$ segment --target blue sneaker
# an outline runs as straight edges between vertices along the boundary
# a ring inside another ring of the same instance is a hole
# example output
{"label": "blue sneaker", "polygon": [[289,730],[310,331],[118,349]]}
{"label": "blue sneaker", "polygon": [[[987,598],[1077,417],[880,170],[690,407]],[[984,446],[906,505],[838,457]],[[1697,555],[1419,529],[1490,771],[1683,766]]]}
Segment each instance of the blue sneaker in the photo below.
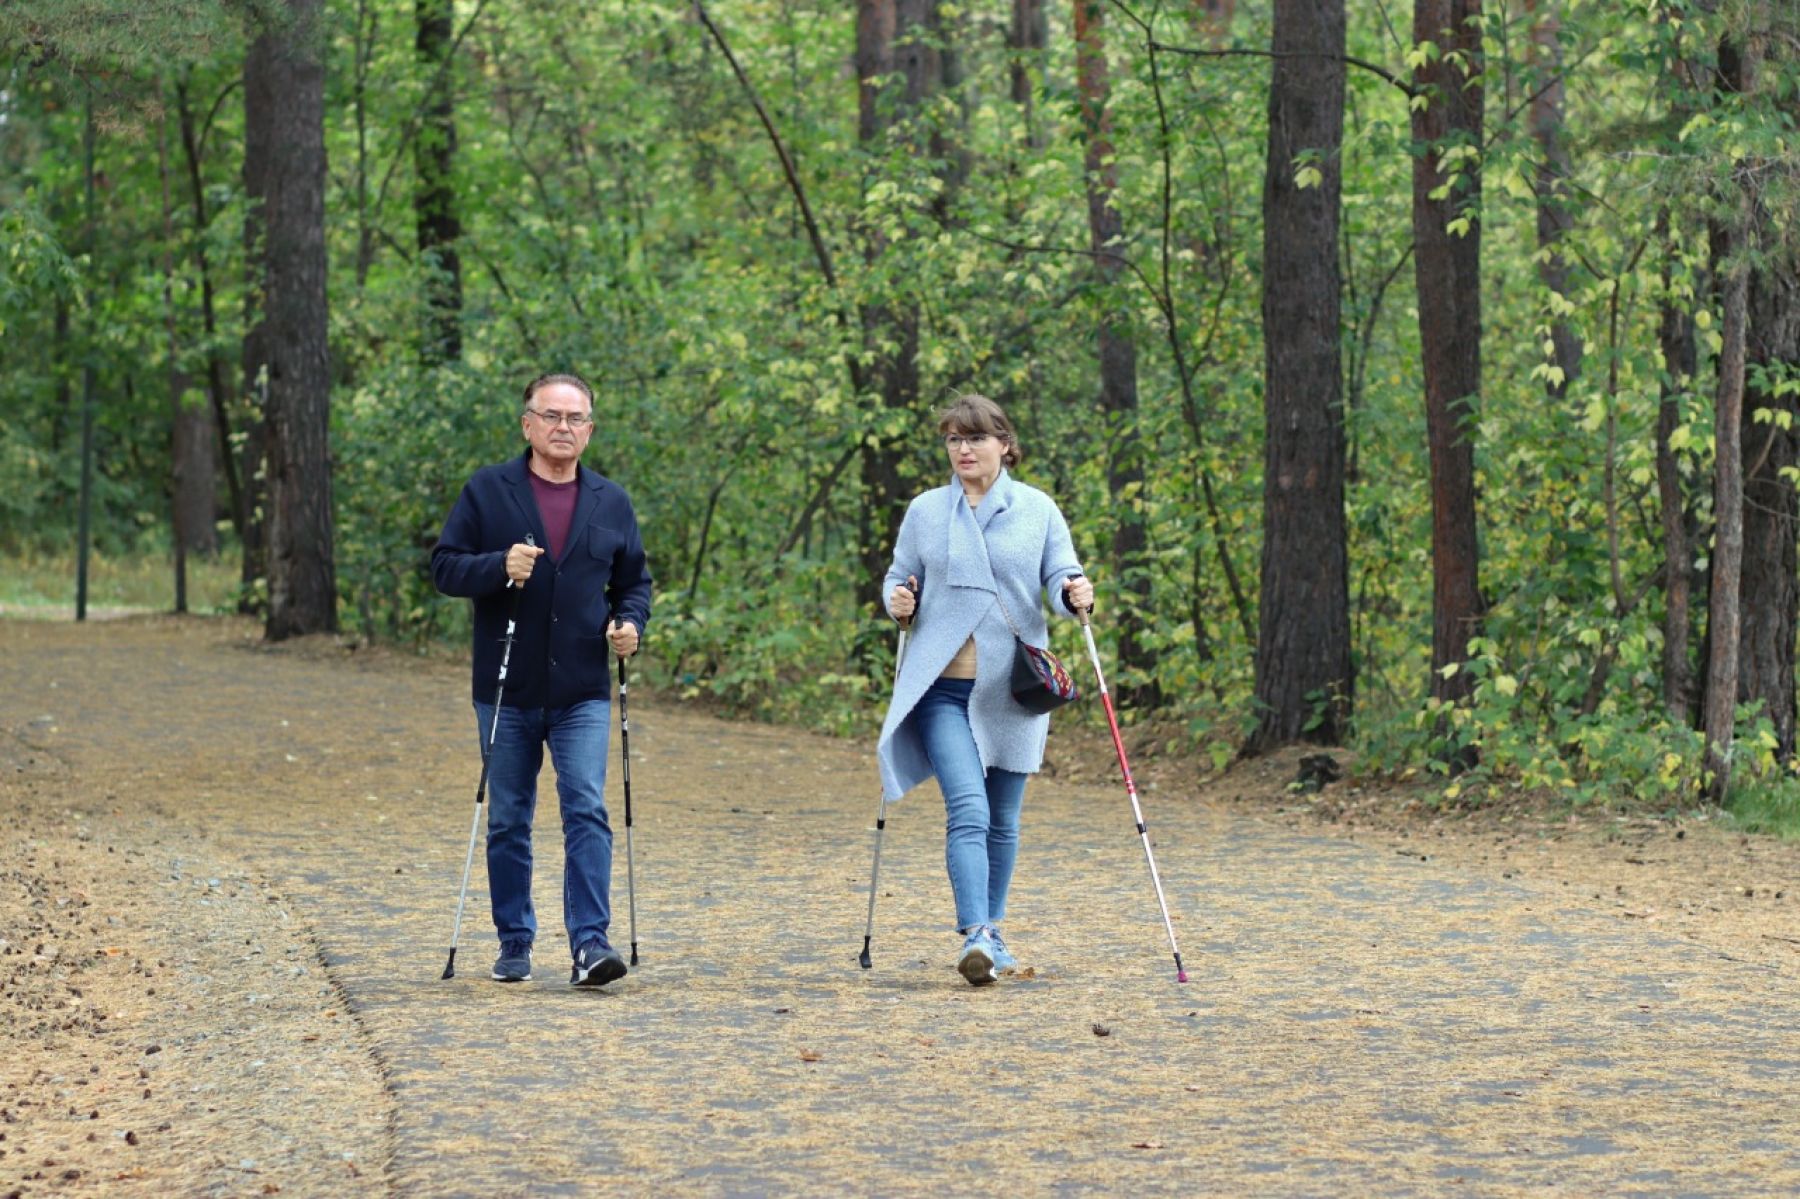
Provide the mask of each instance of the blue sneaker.
{"label": "blue sneaker", "polygon": [[991,927],[984,924],[975,927],[968,933],[957,964],[958,971],[971,985],[980,986],[996,982],[993,939]]}
{"label": "blue sneaker", "polygon": [[570,981],[573,986],[592,987],[602,986],[626,975],[628,971],[625,961],[617,951],[597,941],[585,943],[576,955]]}
{"label": "blue sneaker", "polygon": [[1007,947],[997,926],[988,925],[992,945],[991,954],[995,970],[1002,973],[1014,970],[1018,965],[1017,960]]}
{"label": "blue sneaker", "polygon": [[491,969],[491,979],[502,982],[522,982],[531,980],[531,942],[523,940],[507,940],[502,942],[500,954]]}

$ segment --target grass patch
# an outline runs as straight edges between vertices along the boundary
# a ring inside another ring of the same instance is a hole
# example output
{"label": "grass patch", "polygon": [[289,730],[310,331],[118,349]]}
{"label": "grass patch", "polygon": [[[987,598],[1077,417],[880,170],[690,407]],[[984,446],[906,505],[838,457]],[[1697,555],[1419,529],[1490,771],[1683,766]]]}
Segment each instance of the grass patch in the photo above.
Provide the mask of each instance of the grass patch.
{"label": "grass patch", "polygon": [[1727,807],[1732,823],[1743,831],[1776,836],[1789,840],[1800,840],[1800,780],[1789,778],[1755,779],[1733,787]]}
{"label": "grass patch", "polygon": [[[173,555],[153,553],[108,556],[94,551],[89,560],[88,611],[94,616],[173,611],[175,589]],[[77,586],[76,555],[40,555],[27,553],[0,560],[0,615],[44,619],[69,619],[74,615]],[[240,568],[236,556],[222,554],[210,559],[190,557],[187,563],[189,611],[204,613],[235,610]]]}

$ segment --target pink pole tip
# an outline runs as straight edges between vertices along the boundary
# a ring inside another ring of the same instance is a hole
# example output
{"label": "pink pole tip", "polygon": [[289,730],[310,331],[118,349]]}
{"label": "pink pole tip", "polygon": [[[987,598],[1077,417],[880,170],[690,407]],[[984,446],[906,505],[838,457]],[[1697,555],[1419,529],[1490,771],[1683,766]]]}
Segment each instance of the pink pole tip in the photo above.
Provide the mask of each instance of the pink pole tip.
{"label": "pink pole tip", "polygon": [[1185,970],[1178,973],[1177,979],[1178,983],[1186,983],[1189,981]]}

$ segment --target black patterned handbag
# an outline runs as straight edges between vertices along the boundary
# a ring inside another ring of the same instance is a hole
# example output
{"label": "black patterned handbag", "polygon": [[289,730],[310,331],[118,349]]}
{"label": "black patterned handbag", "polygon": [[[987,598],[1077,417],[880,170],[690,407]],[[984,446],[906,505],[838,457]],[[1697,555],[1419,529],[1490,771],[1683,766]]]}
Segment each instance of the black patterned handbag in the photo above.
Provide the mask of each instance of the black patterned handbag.
{"label": "black patterned handbag", "polygon": [[1045,714],[1077,699],[1080,691],[1064,665],[1048,648],[1040,648],[1025,642],[996,590],[996,600],[1015,641],[1015,653],[1011,671],[1010,690],[1016,702],[1033,714]]}

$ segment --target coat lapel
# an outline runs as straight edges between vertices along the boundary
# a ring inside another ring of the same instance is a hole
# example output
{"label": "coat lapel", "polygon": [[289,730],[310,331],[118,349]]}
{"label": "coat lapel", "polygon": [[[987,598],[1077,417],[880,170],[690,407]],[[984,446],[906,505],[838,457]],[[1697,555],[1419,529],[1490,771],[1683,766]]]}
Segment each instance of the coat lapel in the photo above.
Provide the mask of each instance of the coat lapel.
{"label": "coat lapel", "polygon": [[948,582],[950,586],[997,593],[997,586],[989,558],[985,531],[996,516],[1010,505],[1013,487],[1004,468],[978,508],[971,509],[959,483],[954,478],[948,490],[950,509],[948,516]]}
{"label": "coat lapel", "polygon": [[576,506],[573,513],[563,553],[564,559],[568,556],[577,540],[581,537],[598,502],[601,486],[601,476],[585,467],[578,467],[578,477],[582,485],[578,493]]}
{"label": "coat lapel", "polygon": [[549,539],[529,481],[528,454],[515,459],[503,476],[508,486],[508,493],[524,525],[534,535],[536,545],[547,547]]}

